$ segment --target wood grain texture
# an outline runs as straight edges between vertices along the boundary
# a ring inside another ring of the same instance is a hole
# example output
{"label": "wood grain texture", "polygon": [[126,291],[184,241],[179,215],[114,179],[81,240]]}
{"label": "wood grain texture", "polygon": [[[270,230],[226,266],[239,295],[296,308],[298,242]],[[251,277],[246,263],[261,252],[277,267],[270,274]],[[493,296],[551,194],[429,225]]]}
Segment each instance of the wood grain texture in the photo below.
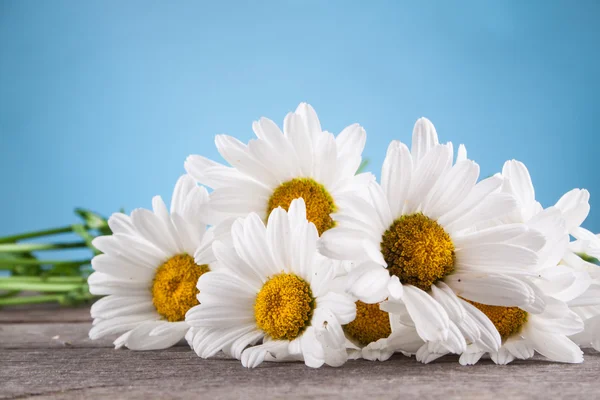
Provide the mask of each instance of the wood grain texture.
{"label": "wood grain texture", "polygon": [[454,356],[448,356],[428,365],[423,365],[410,358],[398,355],[386,362],[351,361],[339,369],[327,367],[316,370],[308,368],[301,363],[265,363],[255,370],[244,369],[239,361],[227,359],[222,356],[209,360],[201,360],[185,345],[162,351],[140,352],[112,349],[111,338],[99,341],[90,341],[87,337],[90,323],[20,323],[16,324],[0,324],[0,399],[25,398],[48,399],[126,398],[137,399],[159,398],[244,399],[284,398],[360,399],[399,398],[489,399],[503,397],[507,399],[560,399],[595,398],[600,391],[600,353],[587,352],[585,364],[569,365],[546,362],[540,359],[515,362],[507,366],[497,366],[486,360],[473,367],[461,367]]}
{"label": "wood grain texture", "polygon": [[89,322],[91,322],[89,307],[67,308],[61,307],[57,304],[46,304],[34,306],[16,306],[0,309],[0,324],[13,323],[29,323],[33,322],[42,323]]}

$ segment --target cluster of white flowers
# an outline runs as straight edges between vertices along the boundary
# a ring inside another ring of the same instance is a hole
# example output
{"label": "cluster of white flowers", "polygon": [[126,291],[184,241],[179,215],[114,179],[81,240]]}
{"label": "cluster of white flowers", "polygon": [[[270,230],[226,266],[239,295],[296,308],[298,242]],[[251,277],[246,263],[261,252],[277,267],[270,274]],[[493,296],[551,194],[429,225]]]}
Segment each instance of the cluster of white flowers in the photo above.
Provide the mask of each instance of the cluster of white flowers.
{"label": "cluster of white flowers", "polygon": [[580,226],[589,212],[589,192],[575,188],[546,210],[537,202],[528,170],[520,161],[506,161],[501,173],[479,181],[479,165],[468,159],[465,147],[460,145],[455,157],[452,143],[440,144],[433,124],[423,117],[416,122],[410,147],[399,141],[390,142],[378,183],[372,173],[357,173],[366,139],[365,129],[355,123],[336,136],[323,130],[313,107],[303,104],[286,116],[282,129],[265,117],[252,125],[257,138],[245,144],[227,135],[216,136],[216,147],[230,167],[194,154],[185,161],[186,174],[177,181],[169,210],[160,197],[153,198],[153,210],[137,209],[129,215],[115,213],[108,221],[113,234],[97,238],[93,243],[103,254],[94,257],[89,284],[92,294],[107,295],[93,305],[91,339],[120,334],[114,346],[138,350],[164,349],[186,339],[197,355],[205,359],[222,352],[253,368],[265,361],[303,361],[309,367],[340,366],[350,359],[386,360],[397,351],[425,363],[447,354],[458,354],[461,365],[473,364],[486,355],[499,364],[533,357],[536,352],[555,362],[582,363],[584,346],[600,350],[600,267],[583,259],[581,253],[600,258],[600,238]]}

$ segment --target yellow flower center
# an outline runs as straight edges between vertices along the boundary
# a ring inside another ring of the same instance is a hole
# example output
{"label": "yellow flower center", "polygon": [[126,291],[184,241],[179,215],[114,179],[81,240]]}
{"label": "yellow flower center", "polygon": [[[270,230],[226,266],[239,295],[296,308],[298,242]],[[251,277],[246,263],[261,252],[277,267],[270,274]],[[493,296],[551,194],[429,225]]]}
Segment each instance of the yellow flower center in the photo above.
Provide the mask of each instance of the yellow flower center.
{"label": "yellow flower center", "polygon": [[437,222],[420,213],[403,216],[396,220],[383,235],[381,245],[381,251],[387,264],[390,274],[398,276],[402,283],[413,285],[428,292],[432,285],[446,276],[454,270],[455,255],[453,242],[450,237]]}
{"label": "yellow flower center", "polygon": [[527,321],[528,317],[528,313],[517,307],[508,307],[487,305],[467,300],[486,315],[494,325],[500,334],[502,341],[513,335],[519,333],[522,327]]}
{"label": "yellow flower center", "polygon": [[320,235],[327,230],[333,228],[335,223],[329,214],[336,212],[336,208],[333,199],[324,186],[309,178],[296,178],[284,183],[275,189],[268,202],[267,215],[271,214],[271,211],[280,206],[287,211],[292,201],[298,198],[303,198],[306,205],[306,212],[308,221],[314,223]]}
{"label": "yellow flower center", "polygon": [[151,290],[153,303],[158,313],[167,320],[171,322],[184,321],[186,312],[193,307],[198,304],[197,295],[199,292],[197,288],[197,282],[200,276],[209,270],[208,265],[197,265],[193,257],[187,254],[180,254],[172,257],[159,267],[156,271]]}
{"label": "yellow flower center", "polygon": [[257,295],[254,307],[254,312],[257,326],[271,338],[275,340],[292,340],[298,337],[310,323],[315,304],[309,284],[294,274],[284,273],[271,277],[263,286]]}
{"label": "yellow flower center", "polygon": [[355,320],[344,326],[345,333],[353,339],[357,341],[360,345],[365,346],[380,339],[389,337],[391,333],[391,327],[388,313],[380,309],[379,304],[366,304],[360,301],[356,302],[357,311]]}

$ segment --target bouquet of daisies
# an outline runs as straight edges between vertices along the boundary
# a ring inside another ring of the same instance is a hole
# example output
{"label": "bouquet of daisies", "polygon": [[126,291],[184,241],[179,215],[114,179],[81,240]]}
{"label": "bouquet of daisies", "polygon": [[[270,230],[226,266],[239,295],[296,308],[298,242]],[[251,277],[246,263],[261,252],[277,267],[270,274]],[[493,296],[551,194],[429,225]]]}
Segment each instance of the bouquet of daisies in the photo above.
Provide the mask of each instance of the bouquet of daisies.
{"label": "bouquet of daisies", "polygon": [[92,294],[105,296],[93,304],[91,339],[119,334],[114,346],[138,350],[164,349],[185,339],[200,358],[209,358],[220,352],[240,360],[245,367],[256,367],[264,361],[303,361],[308,367],[341,366],[349,359],[385,360],[397,352],[427,363],[447,354],[458,354],[461,365],[474,364],[484,356],[499,364],[533,357],[536,352],[555,362],[582,363],[582,347],[600,348],[600,268],[580,255],[600,256],[600,238],[580,226],[589,212],[589,192],[575,188],[546,210],[538,203],[527,168],[520,161],[506,161],[501,173],[480,180],[479,165],[467,157],[466,147],[440,143],[433,124],[423,117],[415,123],[411,144],[390,142],[378,182],[371,173],[357,173],[367,135],[359,124],[349,125],[337,136],[323,130],[313,107],[304,103],[284,118],[283,129],[265,117],[252,124],[256,138],[245,144],[230,136],[218,135],[215,140],[218,151],[230,165],[223,165],[197,154],[185,160],[186,174],[177,181],[169,208],[158,195],[152,202],[152,210],[136,209],[129,215],[118,213],[109,218],[110,235],[96,237],[92,243],[101,253],[90,262],[94,271],[87,281]]}

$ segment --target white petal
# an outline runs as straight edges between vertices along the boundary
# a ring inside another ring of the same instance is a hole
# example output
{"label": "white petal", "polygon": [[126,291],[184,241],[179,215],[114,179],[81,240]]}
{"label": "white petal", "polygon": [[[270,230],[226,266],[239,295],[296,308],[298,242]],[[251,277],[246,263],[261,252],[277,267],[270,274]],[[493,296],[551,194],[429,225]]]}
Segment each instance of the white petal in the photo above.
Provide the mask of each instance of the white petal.
{"label": "white petal", "polygon": [[99,254],[92,259],[91,263],[94,270],[103,273],[113,276],[119,279],[143,282],[150,282],[153,278],[155,274],[155,271],[149,268],[136,266],[135,264],[128,264],[117,258],[104,254]]}
{"label": "white petal", "polygon": [[364,232],[354,229],[340,228],[331,229],[324,232],[321,237],[318,244],[320,253],[327,257],[338,260],[363,260],[368,258],[364,248],[363,248],[366,236]]}
{"label": "white petal", "polygon": [[438,282],[437,284],[432,285],[431,290],[431,295],[444,309],[448,314],[449,318],[453,321],[462,321],[465,317],[465,311],[460,302],[460,300],[448,286],[442,282]]}
{"label": "white petal", "polygon": [[590,209],[589,200],[590,196],[588,190],[574,189],[562,196],[556,204],[556,207],[562,211],[567,224],[567,230],[570,231],[577,227],[579,227],[587,217]]}
{"label": "white petal", "polygon": [[324,132],[316,137],[317,139],[314,144],[315,146],[313,162],[314,162],[314,171],[313,178],[326,187],[328,187],[333,183],[337,167],[337,149],[335,139],[331,133]]}
{"label": "white petal", "polygon": [[108,220],[108,224],[113,234],[122,233],[120,234],[136,235],[136,231],[134,226],[129,216],[122,213],[115,213],[110,216]]}
{"label": "white petal", "polygon": [[404,295],[403,300],[410,315],[421,338],[426,341],[439,341],[446,340],[448,336],[449,326],[449,319],[447,314],[440,304],[429,295],[420,289],[410,285],[404,285]]}
{"label": "white petal", "polygon": [[565,336],[563,335],[553,334],[537,331],[535,334],[530,336],[534,349],[540,354],[553,361],[568,363],[583,363],[583,353],[578,346]]}
{"label": "white petal", "polygon": [[156,215],[148,210],[142,209],[136,209],[131,214],[132,221],[137,230],[142,234],[144,238],[152,243],[166,254],[170,256],[177,254],[181,252],[179,248],[178,244],[173,236],[167,233],[167,228],[161,219]]}
{"label": "white petal", "polygon": [[330,310],[341,324],[347,324],[353,321],[356,316],[356,306],[350,297],[344,294],[329,292],[324,296],[317,298],[318,307],[321,308]]}
{"label": "white petal", "polygon": [[531,359],[534,355],[534,351],[533,347],[529,341],[517,337],[511,336],[505,342],[503,346],[511,354],[516,358],[521,359]]}
{"label": "white petal", "polygon": [[321,344],[317,339],[315,333],[314,327],[310,326],[305,331],[303,335],[299,338],[302,356],[307,366],[313,368],[318,368],[324,364],[325,360],[325,353]]}
{"label": "white petal", "polygon": [[89,334],[90,339],[94,340],[109,335],[121,333],[132,329],[138,326],[142,323],[148,321],[158,320],[161,317],[155,312],[150,313],[122,316],[104,320],[95,320]]}
{"label": "white petal", "polygon": [[392,141],[389,146],[386,157],[383,164],[381,175],[381,186],[387,197],[390,210],[393,217],[396,218],[401,215],[410,189],[413,170],[412,159],[411,155],[407,147],[403,143],[396,141]]}
{"label": "white petal", "polygon": [[472,190],[476,183],[479,175],[479,166],[472,161],[468,160],[458,163],[453,167],[439,180],[426,199],[423,208],[423,213],[433,219],[437,219],[460,204],[468,195]]}
{"label": "white petal", "polygon": [[481,358],[485,353],[483,352],[468,352],[470,353],[464,352],[461,356],[459,360],[460,364],[464,366],[469,365],[475,365]]}
{"label": "white petal", "polygon": [[144,313],[149,313],[155,311],[155,308],[151,300],[149,295],[145,296],[123,296],[111,295],[97,300],[91,307],[90,313],[92,318],[108,319],[120,316],[133,315]]}
{"label": "white petal", "polygon": [[277,208],[271,212],[268,219],[266,235],[267,244],[269,245],[272,253],[275,264],[279,266],[291,265],[291,248],[292,244],[290,238],[291,233],[288,218],[286,212],[281,208]]}
{"label": "white petal", "polygon": [[214,190],[210,195],[210,206],[215,210],[220,212],[227,213],[238,216],[243,216],[251,212],[256,212],[266,217],[268,198],[259,193],[238,187],[225,187]]}
{"label": "white petal", "polygon": [[403,291],[403,286],[400,282],[399,278],[396,276],[391,276],[388,285],[388,289],[389,293],[392,298],[397,300],[402,298],[404,290]]}
{"label": "white petal", "polygon": [[217,135],[215,138],[215,143],[219,152],[223,158],[242,173],[264,184],[269,187],[275,187],[280,183],[271,171],[263,165],[260,161],[255,159],[248,151],[247,147],[238,140],[232,137],[225,135]]}
{"label": "white petal", "polygon": [[[246,224],[244,219],[238,219],[232,226],[231,235],[232,233],[233,244],[240,261],[244,261],[255,277],[264,283],[271,272],[271,270],[266,266],[253,261],[252,254],[255,250],[251,243],[248,243],[246,238],[245,229]],[[216,254],[218,250],[213,244],[213,250],[220,262],[220,256]],[[239,272],[240,267],[237,267]]]}
{"label": "white petal", "polygon": [[[251,213],[244,221],[244,244],[246,248],[245,254],[249,257],[248,262],[252,262],[256,270],[261,270],[266,272],[268,276],[274,275],[282,271],[282,266],[276,264],[273,258],[271,250],[266,241],[266,228],[264,224],[257,214]],[[313,249],[313,253],[317,250]]]}
{"label": "white petal", "polygon": [[535,294],[532,288],[521,280],[505,275],[496,275],[488,274],[484,275],[456,274],[452,274],[443,280],[453,289],[457,296],[474,301],[479,303],[500,306],[512,307],[532,303],[535,299]]}
{"label": "white petal", "polygon": [[417,351],[416,356],[417,361],[418,361],[424,364],[427,364],[445,355],[447,353],[434,353],[429,351],[427,345],[424,345]]}
{"label": "white petal", "polygon": [[456,159],[456,163],[467,160],[467,152],[466,147],[462,144],[460,144],[458,148]]}
{"label": "white petal", "polygon": [[257,291],[261,289],[266,277],[261,274],[256,273],[250,266],[239,257],[235,249],[219,241],[215,241],[212,246],[215,256],[220,264],[225,268],[230,270]]}
{"label": "white petal", "polygon": [[369,186],[369,191],[371,200],[379,220],[381,226],[388,227],[393,223],[394,219],[391,213],[389,204],[385,194],[380,186],[376,182],[372,182]]}
{"label": "white petal", "polygon": [[243,366],[249,368],[254,368],[261,364],[265,359],[270,351],[278,350],[283,351],[287,345],[287,343],[273,341],[275,342],[268,342],[261,345],[248,348],[244,350],[241,356],[241,361]]}
{"label": "white petal", "polygon": [[385,361],[389,359],[394,353],[394,351],[390,349],[387,343],[387,338],[384,338],[370,343],[361,350],[362,357],[367,360],[376,361]]}
{"label": "white petal", "polygon": [[341,133],[336,138],[337,151],[338,179],[342,179],[354,176],[358,169],[361,163],[361,155],[366,142],[366,134],[364,129],[358,124],[353,124],[343,129]]}
{"label": "white petal", "polygon": [[313,107],[306,103],[300,103],[295,112],[303,121],[308,133],[310,137],[314,139],[321,131],[321,126],[317,115]]}
{"label": "white petal", "polygon": [[426,118],[422,117],[417,120],[413,129],[411,154],[417,164],[434,146],[439,144],[437,133],[433,124]]}
{"label": "white petal", "polygon": [[[223,179],[224,177],[228,177],[240,179],[247,179],[240,172],[233,168],[225,166],[216,162],[199,155],[189,155],[184,164],[187,173],[198,182],[211,188],[216,189],[221,187],[228,186],[228,179]],[[210,170],[211,174],[207,174]]]}
{"label": "white petal", "polygon": [[515,357],[505,348],[503,347],[498,350],[498,352],[494,352],[490,353],[490,357],[495,363],[500,365],[504,365],[508,364],[513,361]]}
{"label": "white petal", "polygon": [[150,332],[155,329],[162,326],[171,326],[171,323],[162,321],[153,321],[144,323],[133,329],[125,342],[125,346],[132,350],[144,351],[149,350],[157,350],[172,347],[184,338],[187,328],[183,330],[176,328],[172,329],[159,336],[151,336]]}
{"label": "white petal", "polygon": [[430,150],[423,158],[416,168],[414,172],[410,191],[404,211],[406,213],[411,213],[415,212],[439,179],[444,173],[449,163],[451,163],[452,155],[449,149],[446,145],[437,145]]}
{"label": "white petal", "polygon": [[494,325],[485,314],[471,304],[461,299],[461,302],[471,321],[477,325],[479,332],[479,339],[476,344],[478,348],[493,352],[497,351],[501,345],[501,338],[498,331]]}
{"label": "white petal", "polygon": [[503,267],[522,268],[526,269],[535,267],[538,259],[536,253],[526,248],[510,244],[497,243],[495,244],[482,244],[470,247],[469,246],[455,251],[457,270],[462,267],[474,269],[480,268],[496,268],[501,272]]}
{"label": "white petal", "polygon": [[411,354],[415,354],[424,343],[414,327],[410,327],[405,325],[399,325],[393,329],[392,334],[388,337],[386,342],[388,347],[389,348],[396,351],[400,351]]}
{"label": "white petal", "polygon": [[516,201],[512,195],[505,193],[493,193],[476,205],[470,211],[466,211],[464,215],[448,225],[443,225],[441,217],[438,221],[447,231],[451,233],[481,225],[491,220],[497,220],[513,212],[517,209],[517,205]]}
{"label": "white petal", "polygon": [[506,161],[503,167],[502,175],[510,180],[513,189],[513,193],[522,207],[530,207],[535,201],[535,191],[528,170],[524,164],[516,160]]}
{"label": "white petal", "polygon": [[285,117],[284,124],[284,133],[286,137],[292,145],[297,156],[303,176],[311,177],[313,173],[312,139],[306,130],[306,127],[300,116],[294,113],[290,113]]}
{"label": "white petal", "polygon": [[483,201],[488,195],[499,188],[502,184],[502,177],[498,174],[483,180],[476,184],[472,191],[469,194],[457,207],[449,211],[438,219],[439,224],[445,227],[450,225],[467,214]]}
{"label": "white petal", "polygon": [[345,347],[346,340],[343,329],[335,316],[330,310],[318,307],[315,311],[311,322],[315,332],[315,336],[321,345],[324,353],[324,360],[327,365],[335,367],[343,365],[347,359],[347,353]]}
{"label": "white petal", "polygon": [[192,177],[188,175],[182,175],[178,180],[176,184],[172,195],[170,212],[173,213],[177,212],[183,215],[184,206],[186,199],[188,195],[196,185]]}
{"label": "white petal", "polygon": [[113,294],[120,295],[141,296],[148,295],[149,291],[149,287],[148,282],[127,280],[122,280],[100,272],[93,272],[88,278],[88,282],[90,293],[97,295],[109,295]]}
{"label": "white petal", "polygon": [[366,263],[358,266],[348,274],[347,287],[348,292],[363,302],[372,304],[382,302],[388,295],[387,288],[390,278],[388,271],[384,268],[375,264],[370,263]]}

